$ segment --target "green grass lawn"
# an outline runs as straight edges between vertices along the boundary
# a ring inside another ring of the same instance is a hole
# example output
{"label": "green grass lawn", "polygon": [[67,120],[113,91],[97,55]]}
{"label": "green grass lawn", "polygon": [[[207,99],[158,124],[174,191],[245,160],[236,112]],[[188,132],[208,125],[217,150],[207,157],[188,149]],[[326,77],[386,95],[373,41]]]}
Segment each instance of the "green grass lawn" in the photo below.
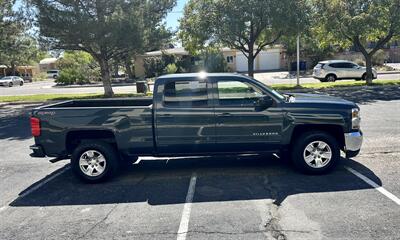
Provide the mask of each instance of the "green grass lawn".
{"label": "green grass lawn", "polygon": [[[36,102],[57,101],[68,100],[81,99],[85,99],[104,98],[103,94],[37,94],[35,95],[11,96],[0,96],[0,102]],[[335,82],[313,83],[302,84],[300,88],[292,84],[276,84],[270,86],[277,90],[285,90],[308,89],[316,89],[333,88],[348,87],[365,86],[365,81],[339,81]],[[400,85],[400,80],[381,80],[377,81],[374,81],[373,86],[392,85]],[[116,94],[115,97],[137,97],[144,96],[143,94]]]}

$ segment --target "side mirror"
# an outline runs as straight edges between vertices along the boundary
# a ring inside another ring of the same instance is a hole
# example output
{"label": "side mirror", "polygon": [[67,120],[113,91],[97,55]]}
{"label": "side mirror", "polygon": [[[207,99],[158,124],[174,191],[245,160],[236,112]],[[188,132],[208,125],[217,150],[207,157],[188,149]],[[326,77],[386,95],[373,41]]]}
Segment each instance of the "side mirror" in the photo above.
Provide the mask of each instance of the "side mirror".
{"label": "side mirror", "polygon": [[272,106],[274,102],[272,98],[269,96],[262,96],[257,99],[255,103],[255,111],[262,111],[266,109],[267,109]]}

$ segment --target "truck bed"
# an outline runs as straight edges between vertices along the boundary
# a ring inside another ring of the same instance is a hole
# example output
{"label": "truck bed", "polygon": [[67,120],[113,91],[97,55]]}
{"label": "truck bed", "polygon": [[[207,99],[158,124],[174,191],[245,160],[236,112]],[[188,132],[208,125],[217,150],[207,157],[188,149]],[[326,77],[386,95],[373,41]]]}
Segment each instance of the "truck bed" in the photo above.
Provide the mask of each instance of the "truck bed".
{"label": "truck bed", "polygon": [[135,154],[139,152],[153,152],[153,119],[152,98],[117,98],[115,99],[100,99],[78,100],[67,101],[44,106],[33,109],[32,116],[40,119],[41,131],[41,135],[35,138],[36,144],[41,146],[45,149],[48,156],[58,156],[67,154],[66,143],[68,144],[73,140],[72,138],[84,139],[91,135],[108,134],[113,136],[118,144],[118,148],[122,151],[126,151],[130,154]]}

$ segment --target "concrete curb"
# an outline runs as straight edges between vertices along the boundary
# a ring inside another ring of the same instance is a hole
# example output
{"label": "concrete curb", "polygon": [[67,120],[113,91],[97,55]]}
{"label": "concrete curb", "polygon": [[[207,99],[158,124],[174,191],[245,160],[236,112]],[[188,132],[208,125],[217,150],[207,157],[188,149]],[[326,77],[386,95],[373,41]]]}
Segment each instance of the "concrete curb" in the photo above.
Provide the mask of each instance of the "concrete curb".
{"label": "concrete curb", "polygon": [[396,74],[400,74],[400,71],[396,71],[398,70],[394,71],[390,71],[378,72],[378,75],[383,75]]}

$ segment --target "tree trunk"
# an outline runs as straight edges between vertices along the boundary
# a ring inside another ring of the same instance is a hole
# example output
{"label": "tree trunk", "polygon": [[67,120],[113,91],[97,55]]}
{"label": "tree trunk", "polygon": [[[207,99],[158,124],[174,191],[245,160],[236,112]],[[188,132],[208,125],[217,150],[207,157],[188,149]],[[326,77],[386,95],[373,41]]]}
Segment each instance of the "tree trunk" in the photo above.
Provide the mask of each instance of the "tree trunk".
{"label": "tree trunk", "polygon": [[109,64],[107,60],[102,60],[100,63],[100,67],[102,80],[104,89],[104,96],[110,98],[114,96],[114,93],[111,84],[110,71]]}
{"label": "tree trunk", "polygon": [[11,64],[11,68],[12,76],[15,76],[16,74],[16,67],[14,62],[12,60]]}
{"label": "tree trunk", "polygon": [[372,69],[372,56],[368,55],[366,56],[364,56],[366,61],[366,69],[367,67],[366,72],[367,70],[366,83],[368,85],[372,85],[373,76]]}
{"label": "tree trunk", "polygon": [[115,77],[119,77],[119,68],[118,63],[115,62],[113,68],[114,74],[113,74]]}
{"label": "tree trunk", "polygon": [[128,75],[128,79],[134,79],[134,75],[132,69],[132,63],[129,57],[127,58],[126,58],[124,62],[125,62],[125,66],[127,75]]}
{"label": "tree trunk", "polygon": [[253,77],[254,77],[254,54],[252,48],[250,51],[249,49],[248,58],[248,76]]}

